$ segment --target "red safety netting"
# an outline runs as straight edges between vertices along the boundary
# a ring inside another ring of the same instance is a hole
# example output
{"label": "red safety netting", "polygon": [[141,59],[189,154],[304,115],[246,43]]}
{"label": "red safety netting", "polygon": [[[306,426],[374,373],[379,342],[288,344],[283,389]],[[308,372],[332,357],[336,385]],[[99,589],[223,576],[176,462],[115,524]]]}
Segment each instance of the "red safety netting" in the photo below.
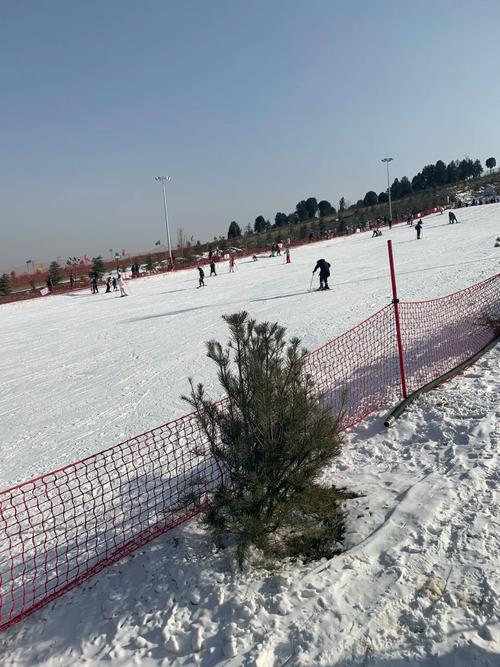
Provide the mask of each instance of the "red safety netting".
{"label": "red safety netting", "polygon": [[[195,515],[209,502],[211,488],[217,482],[219,471],[212,460],[198,454],[206,444],[195,415],[191,414],[77,462],[0,493],[0,629],[5,629],[103,568],[146,543],[156,536]],[[481,283],[446,297],[424,302],[400,302],[399,307],[408,388],[411,392],[467,359],[480,350],[497,335],[500,312],[500,274]],[[346,429],[370,413],[400,399],[400,379],[393,306],[389,305],[360,324],[308,355],[306,367],[333,414],[343,413],[342,426]],[[179,502],[191,480],[206,479],[206,492],[188,507]]]}

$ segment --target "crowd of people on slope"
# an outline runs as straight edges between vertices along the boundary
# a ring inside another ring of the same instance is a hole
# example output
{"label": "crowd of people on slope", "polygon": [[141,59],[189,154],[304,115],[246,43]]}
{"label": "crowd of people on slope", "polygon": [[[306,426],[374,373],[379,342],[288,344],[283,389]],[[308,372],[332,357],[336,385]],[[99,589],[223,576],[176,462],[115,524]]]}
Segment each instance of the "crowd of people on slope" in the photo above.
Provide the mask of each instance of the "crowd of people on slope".
{"label": "crowd of people on slope", "polygon": [[[117,269],[117,276],[108,275],[107,279],[105,281],[105,293],[115,292],[119,291],[121,297],[129,295],[126,289],[124,278],[120,269]],[[90,288],[92,294],[99,294],[99,273],[94,271],[90,275]]]}
{"label": "crowd of people on slope", "polygon": [[[120,296],[127,296],[128,294],[122,272],[118,268],[116,277],[109,274],[105,282],[105,293],[120,291]],[[331,266],[325,259],[319,259],[313,271],[313,276],[319,270],[319,291],[329,290],[328,280]],[[290,246],[290,238],[285,245],[283,241],[271,243],[269,257],[282,256],[282,250],[287,264],[291,262]],[[208,254],[210,272],[208,277],[217,277],[216,263],[224,256],[219,249],[210,250]],[[370,229],[373,229],[372,238],[383,235],[380,226],[385,225],[391,230],[393,222],[385,215],[384,218],[377,218],[374,225],[370,222]],[[423,226],[420,213],[415,223],[413,214],[407,214],[406,219],[406,224],[415,228],[417,241],[421,239]],[[99,275],[95,272],[90,275],[90,286],[92,295],[99,293]],[[205,272],[202,265],[198,265],[198,288],[205,286]],[[228,259],[229,273],[234,273],[236,264],[234,253],[230,253]],[[454,211],[450,210],[448,214],[449,224],[455,224],[459,222]],[[133,277],[138,277],[140,270],[139,264],[132,264],[131,271]],[[51,293],[53,285],[50,276],[47,280],[47,288]],[[257,255],[252,255],[253,262],[258,260]],[[309,241],[313,240],[312,232],[309,237]]]}

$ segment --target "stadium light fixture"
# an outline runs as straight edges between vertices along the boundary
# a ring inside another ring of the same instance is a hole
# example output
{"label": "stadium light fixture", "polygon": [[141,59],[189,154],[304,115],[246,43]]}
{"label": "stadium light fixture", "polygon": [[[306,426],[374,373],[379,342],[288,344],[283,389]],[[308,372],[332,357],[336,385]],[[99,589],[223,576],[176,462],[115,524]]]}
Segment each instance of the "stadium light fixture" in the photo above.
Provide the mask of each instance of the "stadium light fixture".
{"label": "stadium light fixture", "polygon": [[392,222],[392,210],[391,193],[390,188],[389,167],[389,163],[395,158],[390,157],[386,157],[381,160],[381,161],[386,163],[387,171],[388,192],[389,210],[389,218]]}
{"label": "stadium light fixture", "polygon": [[170,234],[168,216],[168,212],[166,196],[166,190],[165,185],[167,181],[172,181],[172,176],[156,176],[155,179],[156,181],[161,182],[162,186],[163,193],[164,209],[167,239],[170,267],[173,271],[174,265],[172,254]]}

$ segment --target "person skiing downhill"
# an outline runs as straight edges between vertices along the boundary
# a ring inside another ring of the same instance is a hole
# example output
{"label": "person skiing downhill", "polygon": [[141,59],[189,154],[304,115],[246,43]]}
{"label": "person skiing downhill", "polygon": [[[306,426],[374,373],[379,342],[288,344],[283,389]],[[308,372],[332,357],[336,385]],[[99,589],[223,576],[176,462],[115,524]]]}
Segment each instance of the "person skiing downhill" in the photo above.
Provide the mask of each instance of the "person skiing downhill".
{"label": "person skiing downhill", "polygon": [[200,266],[198,266],[199,278],[199,288],[203,286],[205,286],[204,280],[205,274],[202,267]]}
{"label": "person skiing downhill", "polygon": [[320,285],[319,290],[329,290],[328,281],[330,274],[330,264],[324,259],[319,259],[313,271],[313,276],[319,268],[319,279]]}

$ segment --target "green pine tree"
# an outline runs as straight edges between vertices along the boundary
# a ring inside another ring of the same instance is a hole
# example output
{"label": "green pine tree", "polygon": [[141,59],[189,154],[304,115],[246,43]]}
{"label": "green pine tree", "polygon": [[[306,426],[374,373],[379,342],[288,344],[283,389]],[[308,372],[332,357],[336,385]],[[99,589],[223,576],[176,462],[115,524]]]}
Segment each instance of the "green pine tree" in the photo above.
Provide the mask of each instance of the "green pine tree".
{"label": "green pine tree", "polygon": [[105,272],[106,271],[102,256],[97,256],[99,257],[92,258],[92,272],[97,273],[97,274],[100,279]]}
{"label": "green pine tree", "polygon": [[0,294],[5,295],[7,295],[11,293],[11,280],[9,275],[5,273],[0,276]]}
{"label": "green pine tree", "polygon": [[[251,546],[257,547],[267,557],[293,555],[312,557],[331,555],[337,552],[342,523],[336,500],[341,496],[336,489],[320,487],[316,481],[321,472],[340,452],[339,417],[332,417],[325,409],[310,377],[304,370],[305,357],[298,338],[285,341],[285,329],[276,323],[255,323],[245,312],[224,316],[232,335],[226,348],[214,340],[207,342],[208,356],[217,366],[219,379],[227,399],[225,405],[215,404],[207,397],[202,384],[191,385],[191,397],[183,397],[195,410],[209,450],[196,454],[210,456],[221,473],[213,497],[213,502],[205,514],[205,521],[219,545],[229,533],[236,543],[238,562],[242,565]],[[194,483],[188,499],[190,503],[200,499],[206,491],[208,480],[201,478]]]}
{"label": "green pine tree", "polygon": [[55,261],[52,261],[49,267],[49,277],[54,285],[58,284],[61,281],[62,277],[61,268],[59,264]]}

